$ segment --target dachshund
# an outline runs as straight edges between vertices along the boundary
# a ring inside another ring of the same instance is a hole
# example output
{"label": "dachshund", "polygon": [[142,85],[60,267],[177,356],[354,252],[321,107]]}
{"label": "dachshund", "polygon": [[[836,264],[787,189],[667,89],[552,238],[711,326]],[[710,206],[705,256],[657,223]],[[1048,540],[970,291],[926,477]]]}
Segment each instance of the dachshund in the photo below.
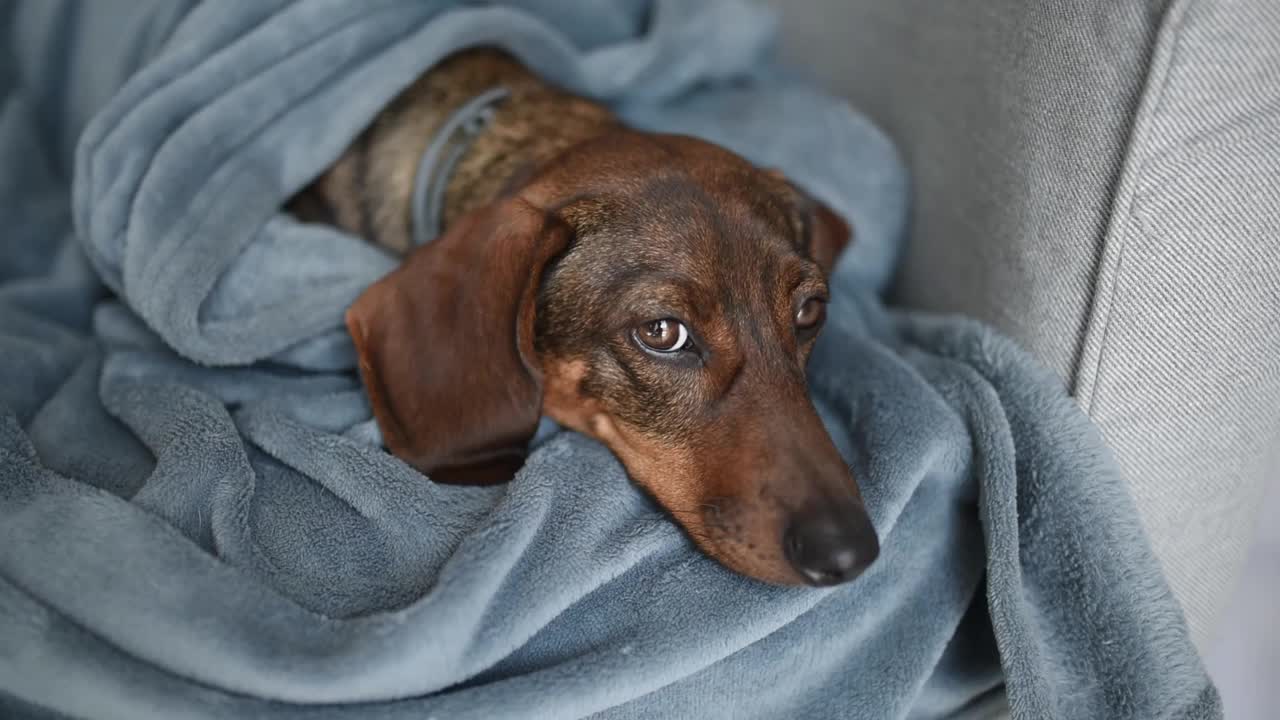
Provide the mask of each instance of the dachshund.
{"label": "dachshund", "polygon": [[[288,209],[302,221],[332,224],[403,256],[400,266],[366,290],[347,311],[346,324],[358,352],[361,376],[387,449],[436,482],[487,483],[511,480],[542,415],[602,443],[620,460],[632,480],[668,512],[702,551],[732,570],[771,584],[829,586],[854,579],[879,555],[879,542],[849,468],[837,452],[806,392],[805,365],[825,318],[827,274],[851,235],[850,226],[776,171],[759,168],[722,147],[691,137],[631,130],[605,107],[546,83],[509,54],[478,47],[456,53],[429,70],[384,108],[333,165],[290,200]],[[504,92],[440,186],[442,232],[415,248],[415,190],[421,183],[419,165],[437,133],[465,104],[493,87]]]}

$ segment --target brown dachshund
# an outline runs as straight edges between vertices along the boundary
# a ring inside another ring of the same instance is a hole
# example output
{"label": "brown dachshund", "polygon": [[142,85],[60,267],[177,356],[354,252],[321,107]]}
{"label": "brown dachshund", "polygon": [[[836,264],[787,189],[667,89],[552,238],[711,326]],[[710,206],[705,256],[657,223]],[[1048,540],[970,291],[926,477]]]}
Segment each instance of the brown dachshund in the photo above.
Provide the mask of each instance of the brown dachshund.
{"label": "brown dachshund", "polygon": [[[303,220],[329,222],[407,256],[400,267],[368,289],[346,314],[366,388],[388,449],[437,481],[475,483],[511,479],[542,414],[609,447],[633,479],[665,508],[704,552],[740,573],[774,583],[830,585],[856,577],[878,555],[878,541],[848,467],[828,436],[806,392],[805,363],[824,320],[827,272],[849,237],[849,227],[775,172],[761,170],[721,147],[688,137],[640,132],[626,128],[604,107],[553,88],[506,55],[485,49],[457,53],[423,76],[383,111],[334,166],[290,203]],[[475,96],[499,85],[509,93],[464,153],[444,186],[443,234],[412,251],[414,186],[418,162],[444,120]]]}

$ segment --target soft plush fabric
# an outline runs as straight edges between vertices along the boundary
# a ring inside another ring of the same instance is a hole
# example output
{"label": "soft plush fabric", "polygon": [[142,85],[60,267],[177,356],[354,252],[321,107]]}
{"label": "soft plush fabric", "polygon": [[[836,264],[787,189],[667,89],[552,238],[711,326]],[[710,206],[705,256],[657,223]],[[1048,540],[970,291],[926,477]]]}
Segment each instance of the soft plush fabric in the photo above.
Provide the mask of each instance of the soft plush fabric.
{"label": "soft plush fabric", "polygon": [[[210,0],[192,9],[163,44],[138,48],[117,24],[115,49],[140,67],[83,129],[70,184],[60,168],[59,101],[57,82],[12,44],[0,128],[4,222],[26,234],[5,247],[0,303],[0,709],[12,715],[112,718],[939,717],[1006,689],[1014,713],[1023,718],[1217,718],[1221,710],[1113,462],[1094,428],[1054,381],[1009,342],[971,321],[887,312],[878,299],[901,230],[906,186],[892,146],[848,106],[796,82],[767,61],[773,24],[753,6],[729,2],[513,2],[501,7],[440,2],[316,0],[238,3]],[[381,450],[340,323],[344,306],[393,262],[358,239],[281,216],[280,202],[326,166],[397,90],[451,49],[480,41],[504,45],[550,79],[615,105],[637,124],[698,132],[785,171],[852,220],[860,238],[834,274],[831,320],[811,364],[812,392],[833,437],[858,477],[883,545],[881,558],[856,582],[836,589],[774,588],[733,574],[699,553],[598,444],[551,428],[512,484],[494,489],[437,486]],[[73,47],[91,29],[89,4],[56,17]]]}
{"label": "soft plush fabric", "polygon": [[915,184],[911,229],[894,289],[894,300],[912,307],[973,315],[1006,332],[1053,370],[1099,426],[1116,456],[1198,644],[1209,640],[1238,574],[1263,490],[1280,473],[1280,202],[1280,6],[1273,0],[1070,0],[1052,3],[895,0],[778,0],[789,54],[821,68],[820,76],[854,99],[900,143]]}

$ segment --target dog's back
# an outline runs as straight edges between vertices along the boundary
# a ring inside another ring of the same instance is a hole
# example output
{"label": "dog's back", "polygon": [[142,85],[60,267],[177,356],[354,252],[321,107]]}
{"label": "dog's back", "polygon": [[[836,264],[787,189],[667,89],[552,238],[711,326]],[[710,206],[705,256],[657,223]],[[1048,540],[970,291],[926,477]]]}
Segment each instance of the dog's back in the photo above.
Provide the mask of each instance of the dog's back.
{"label": "dog's back", "polygon": [[497,108],[490,127],[461,158],[446,189],[442,219],[447,225],[463,213],[495,198],[517,182],[522,170],[530,172],[569,147],[615,124],[612,114],[602,106],[564,92],[543,81],[509,55],[483,47],[454,54],[416,80],[375,118],[330,170],[296,196],[288,208],[301,219],[335,225],[401,254],[411,249],[411,201],[418,159],[451,113],[482,92],[500,86],[510,93]]}

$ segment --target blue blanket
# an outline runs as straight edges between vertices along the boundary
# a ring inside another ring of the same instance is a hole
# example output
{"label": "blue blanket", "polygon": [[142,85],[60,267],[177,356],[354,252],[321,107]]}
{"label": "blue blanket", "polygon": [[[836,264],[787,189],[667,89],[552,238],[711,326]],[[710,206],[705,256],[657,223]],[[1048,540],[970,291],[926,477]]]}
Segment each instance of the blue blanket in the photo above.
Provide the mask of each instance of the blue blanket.
{"label": "blue blanket", "polygon": [[[7,4],[0,101],[0,714],[6,717],[215,718],[940,717],[1006,693],[1016,718],[1215,718],[1222,712],[1117,471],[1096,432],[1055,382],[1006,341],[972,322],[888,311],[878,301],[903,224],[907,183],[892,146],[863,118],[771,62],[772,18],[753,3],[513,0],[500,4],[428,0],[32,1]],[[481,42],[506,47],[547,78],[611,105],[637,125],[700,134],[786,172],[854,223],[859,239],[834,272],[831,321],[811,363],[812,393],[835,441],[854,469],[883,544],[881,558],[857,582],[831,590],[767,586],[731,573],[698,553],[600,445],[549,426],[516,481],[496,489],[432,484],[381,449],[341,323],[344,308],[393,262],[360,240],[282,216],[281,202],[326,167],[395,93],[449,51]]]}

